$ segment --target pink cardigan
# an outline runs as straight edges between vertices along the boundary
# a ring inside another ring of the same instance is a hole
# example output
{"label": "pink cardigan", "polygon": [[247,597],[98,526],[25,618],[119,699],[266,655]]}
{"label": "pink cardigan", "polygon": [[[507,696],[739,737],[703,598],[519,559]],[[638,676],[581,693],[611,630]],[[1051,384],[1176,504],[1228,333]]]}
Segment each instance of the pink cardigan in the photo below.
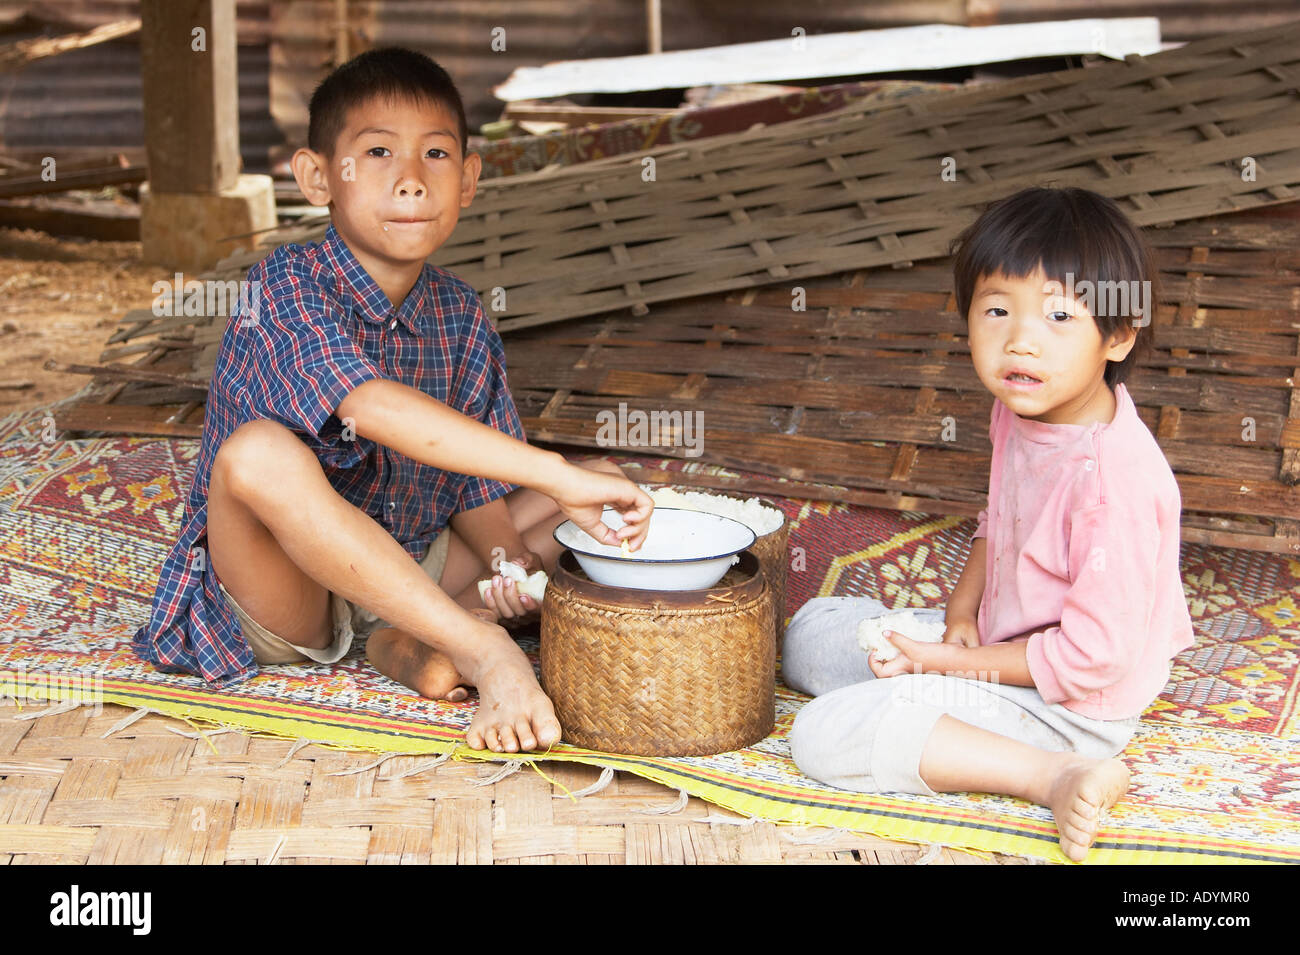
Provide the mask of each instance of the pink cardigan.
{"label": "pink cardigan", "polygon": [[1179,569],[1180,493],[1170,467],[1122,384],[1115,388],[1117,410],[1110,424],[1054,425],[1021,418],[996,400],[991,417],[992,458],[988,504],[974,537],[987,537],[986,584],[977,619],[981,643],[988,646],[1033,630],[1026,647],[1029,671],[1042,698],[1096,719],[1117,720],[1139,715],[1165,687],[1172,657],[1195,642]]}

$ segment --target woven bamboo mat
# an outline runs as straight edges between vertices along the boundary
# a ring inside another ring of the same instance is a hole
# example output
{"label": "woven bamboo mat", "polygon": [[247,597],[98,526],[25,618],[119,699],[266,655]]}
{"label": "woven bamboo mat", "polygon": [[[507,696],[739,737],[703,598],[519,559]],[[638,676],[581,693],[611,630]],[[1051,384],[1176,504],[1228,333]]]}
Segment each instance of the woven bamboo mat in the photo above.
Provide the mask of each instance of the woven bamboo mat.
{"label": "woven bamboo mat", "polygon": [[382,864],[411,863],[586,864],[656,863],[1027,864],[1031,860],[896,843],[865,834],[751,821],[694,798],[673,815],[643,813],[674,806],[676,795],[671,789],[620,771],[601,791],[575,799],[565,795],[599,782],[600,769],[577,764],[546,763],[547,778],[528,768],[491,783],[497,764],[450,762],[408,776],[429,758],[398,755],[371,769],[373,756],[313,745],[293,751],[292,742],[225,732],[195,740],[191,725],[151,714],[110,733],[130,709],[109,704],[98,713],[89,707],[27,720],[14,720],[18,707],[0,703],[0,864]]}

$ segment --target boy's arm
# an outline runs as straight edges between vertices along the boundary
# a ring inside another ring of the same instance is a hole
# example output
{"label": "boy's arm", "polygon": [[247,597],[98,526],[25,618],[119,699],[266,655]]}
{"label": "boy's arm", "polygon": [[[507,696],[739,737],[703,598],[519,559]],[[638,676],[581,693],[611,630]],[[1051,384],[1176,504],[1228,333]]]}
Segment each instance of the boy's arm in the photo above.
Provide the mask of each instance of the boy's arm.
{"label": "boy's arm", "polygon": [[[648,495],[627,478],[581,468],[566,461],[562,455],[537,448],[460,413],[419,390],[389,379],[372,379],[353,389],[339,404],[334,414],[360,435],[432,467],[533,488],[553,498],[568,517],[598,540],[615,546],[626,538],[632,551],[638,550],[644,540],[653,503]],[[601,520],[603,505],[611,505],[623,515],[626,526],[616,533]]]}
{"label": "boy's arm", "polygon": [[493,570],[493,558],[499,556],[504,560],[514,559],[526,554],[526,548],[511,517],[505,498],[498,498],[488,503],[453,515],[450,520],[451,525],[485,566]]}
{"label": "boy's arm", "polygon": [[372,379],[352,390],[339,404],[335,415],[346,424],[350,421],[355,432],[415,460],[441,469],[549,491],[557,485],[566,463],[561,455],[528,445],[464,415],[419,390],[390,379]]}

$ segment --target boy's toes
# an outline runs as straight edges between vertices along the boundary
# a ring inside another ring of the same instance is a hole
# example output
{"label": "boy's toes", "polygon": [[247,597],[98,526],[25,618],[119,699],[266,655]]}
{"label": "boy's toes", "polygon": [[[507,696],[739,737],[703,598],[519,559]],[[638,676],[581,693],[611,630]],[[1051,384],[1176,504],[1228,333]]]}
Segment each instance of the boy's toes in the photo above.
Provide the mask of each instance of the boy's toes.
{"label": "boy's toes", "polygon": [[498,731],[500,740],[504,751],[513,753],[518,751],[519,747],[518,741],[512,727],[508,725],[504,725]]}
{"label": "boy's toes", "polygon": [[548,748],[560,741],[562,734],[562,729],[557,719],[552,716],[537,723],[537,742],[538,748]]}
{"label": "boy's toes", "polygon": [[515,724],[515,734],[519,742],[520,749],[523,751],[530,751],[537,748],[537,743],[530,724],[525,720],[521,720]]}

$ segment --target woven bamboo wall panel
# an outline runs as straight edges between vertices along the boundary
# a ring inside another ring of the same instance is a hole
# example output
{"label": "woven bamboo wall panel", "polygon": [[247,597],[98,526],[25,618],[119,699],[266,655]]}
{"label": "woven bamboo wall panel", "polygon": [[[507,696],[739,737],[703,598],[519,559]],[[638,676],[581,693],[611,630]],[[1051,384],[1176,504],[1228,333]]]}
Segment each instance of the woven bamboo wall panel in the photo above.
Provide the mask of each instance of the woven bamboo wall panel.
{"label": "woven bamboo wall panel", "polygon": [[[1118,200],[1139,224],[1151,224],[1289,200],[1300,185],[1300,23],[1286,28],[1206,40],[1156,56],[909,99],[888,107],[852,107],[834,114],[614,160],[487,184],[435,261],[455,271],[483,293],[502,288],[507,306],[496,314],[503,332],[575,317],[699,294],[943,255],[951,238],[984,204],[1019,187],[1048,181],[1091,188]],[[1241,174],[1247,156],[1253,161],[1254,180]],[[940,178],[945,162],[952,164],[954,182]],[[654,160],[654,180],[647,183],[647,157]]]}
{"label": "woven bamboo wall panel", "polygon": [[[862,270],[808,284],[806,312],[792,311],[789,285],[704,297],[656,308],[652,321],[614,315],[508,337],[509,378],[531,439],[606,448],[616,418],[679,412],[682,430],[661,431],[659,445],[623,449],[691,458],[684,416],[699,413],[702,460],[808,482],[876,492],[871,502],[920,510],[975,514],[985,500],[990,450],[987,432],[991,399],[970,366],[964,320],[952,308],[950,262],[943,260],[907,269]],[[1182,487],[1186,538],[1300,554],[1300,406],[1295,385],[1300,360],[1300,205],[1213,218],[1147,233],[1160,267],[1163,299],[1153,322],[1154,349],[1128,385],[1142,417],[1157,437]]]}

